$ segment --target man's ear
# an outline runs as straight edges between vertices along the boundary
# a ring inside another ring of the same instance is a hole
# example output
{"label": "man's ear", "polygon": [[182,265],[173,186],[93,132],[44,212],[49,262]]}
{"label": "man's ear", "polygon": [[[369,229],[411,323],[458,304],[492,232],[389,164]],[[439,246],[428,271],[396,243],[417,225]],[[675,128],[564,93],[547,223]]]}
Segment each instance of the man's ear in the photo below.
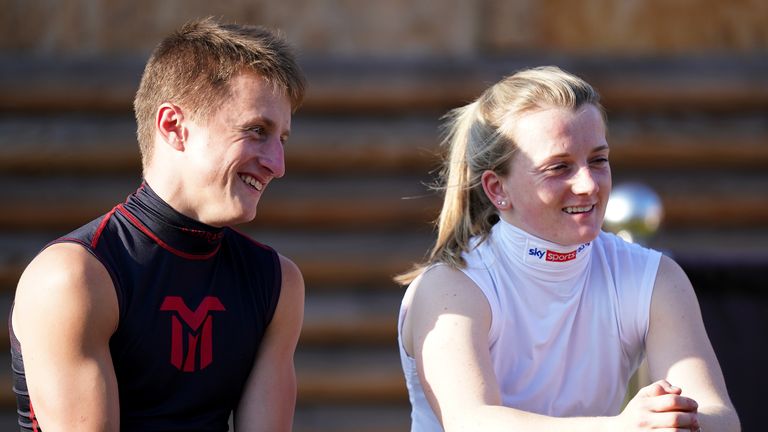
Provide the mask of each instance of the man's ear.
{"label": "man's ear", "polygon": [[183,152],[187,133],[186,127],[184,125],[184,113],[180,107],[168,102],[164,102],[158,109],[156,117],[156,130],[166,144],[170,146],[175,150]]}
{"label": "man's ear", "polygon": [[507,210],[511,208],[512,204],[501,178],[498,174],[490,170],[486,170],[481,177],[481,181],[484,192],[494,206],[500,210]]}

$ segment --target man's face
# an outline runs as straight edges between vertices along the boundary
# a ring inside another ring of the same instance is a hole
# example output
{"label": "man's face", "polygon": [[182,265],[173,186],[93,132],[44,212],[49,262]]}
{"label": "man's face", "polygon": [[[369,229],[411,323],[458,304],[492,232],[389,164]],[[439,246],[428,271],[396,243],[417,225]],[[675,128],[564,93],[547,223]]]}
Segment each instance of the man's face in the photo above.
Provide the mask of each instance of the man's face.
{"label": "man's face", "polygon": [[603,119],[598,109],[592,105],[587,105],[575,111],[564,108],[550,108],[523,114],[513,128],[513,136],[519,150],[512,159],[509,176],[504,179],[505,188],[509,193],[511,208],[500,215],[508,222],[538,237],[563,245],[573,245],[591,241],[599,234],[611,188],[611,174],[608,158],[608,147]]}
{"label": "man's face", "polygon": [[231,225],[250,221],[255,217],[257,205],[269,182],[284,175],[285,171],[283,146],[290,133],[291,119],[291,105],[287,96],[276,90],[260,76],[252,72],[241,72],[230,81],[230,94],[206,120],[189,121],[187,141],[185,147],[188,172],[184,173],[187,190],[183,192],[187,202],[181,205],[187,209],[185,213],[204,223],[215,226]]}

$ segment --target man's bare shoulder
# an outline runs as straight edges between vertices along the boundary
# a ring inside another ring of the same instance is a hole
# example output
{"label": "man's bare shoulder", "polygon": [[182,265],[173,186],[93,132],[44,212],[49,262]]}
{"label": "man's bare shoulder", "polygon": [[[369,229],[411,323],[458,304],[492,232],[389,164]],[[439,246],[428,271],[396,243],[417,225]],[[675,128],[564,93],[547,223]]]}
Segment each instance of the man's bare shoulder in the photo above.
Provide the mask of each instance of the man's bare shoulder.
{"label": "man's bare shoulder", "polygon": [[290,259],[280,254],[279,255],[282,277],[282,289],[285,290],[304,292],[304,282],[302,274],[298,266]]}
{"label": "man's bare shoulder", "polygon": [[57,243],[46,248],[35,257],[22,274],[16,289],[12,320],[15,332],[22,340],[27,329],[37,325],[50,326],[67,323],[96,324],[110,334],[116,329],[118,314],[117,298],[111,278],[105,267],[89,252],[81,245],[74,243]]}

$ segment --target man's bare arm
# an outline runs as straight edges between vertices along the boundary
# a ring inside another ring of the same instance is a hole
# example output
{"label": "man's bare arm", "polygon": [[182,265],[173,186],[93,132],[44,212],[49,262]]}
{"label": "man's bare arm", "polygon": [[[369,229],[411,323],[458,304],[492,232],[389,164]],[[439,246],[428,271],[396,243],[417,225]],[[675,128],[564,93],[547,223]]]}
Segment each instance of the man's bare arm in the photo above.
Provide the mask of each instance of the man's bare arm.
{"label": "man's bare arm", "polygon": [[47,432],[67,431],[100,432],[117,431],[119,427],[119,407],[117,385],[109,347],[109,339],[116,329],[119,313],[114,287],[106,268],[80,245],[67,243],[53,245],[41,252],[30,264],[22,275],[17,288],[12,319],[13,330],[20,341],[30,399],[41,428]]}
{"label": "man's bare arm", "polygon": [[296,394],[296,380],[293,357],[302,326],[304,306],[304,284],[302,276],[297,266],[286,258],[281,256],[282,284],[280,298],[273,318],[262,341],[257,358],[248,380],[235,416],[235,432],[290,432],[295,408]]}

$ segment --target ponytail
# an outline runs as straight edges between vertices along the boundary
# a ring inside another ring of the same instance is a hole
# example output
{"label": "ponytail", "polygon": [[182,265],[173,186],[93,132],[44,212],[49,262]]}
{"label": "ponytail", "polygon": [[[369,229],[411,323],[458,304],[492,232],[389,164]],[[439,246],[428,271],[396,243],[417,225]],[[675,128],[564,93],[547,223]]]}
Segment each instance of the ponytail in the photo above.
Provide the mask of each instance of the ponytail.
{"label": "ponytail", "polygon": [[[473,220],[478,208],[484,210],[479,213],[489,213],[484,219],[494,219],[487,216],[495,215],[495,209],[482,191],[479,178],[472,166],[472,161],[469,157],[475,151],[473,144],[486,142],[495,135],[494,128],[486,124],[481,113],[481,100],[479,99],[469,104],[452,110],[443,117],[445,134],[442,144],[447,149],[447,157],[441,172],[443,184],[437,187],[444,195],[442,209],[436,222],[437,228],[437,238],[435,244],[429,253],[426,263],[417,265],[410,271],[396,277],[395,281],[402,284],[408,284],[420,274],[426,266],[440,261],[454,268],[462,268],[465,264],[461,254],[469,250],[470,239],[481,231]],[[487,236],[494,221],[487,224],[487,229],[483,234]]]}
{"label": "ponytail", "polygon": [[478,125],[480,119],[478,115],[479,100],[468,105],[453,110],[445,117],[447,133],[444,143],[448,150],[448,156],[446,164],[443,169],[443,179],[445,177],[443,205],[437,223],[438,230],[436,243],[429,256],[429,261],[441,260],[453,266],[464,264],[460,254],[466,247],[472,234],[470,217],[470,195],[473,180],[470,166],[468,160],[468,149],[474,135],[478,135]]}

